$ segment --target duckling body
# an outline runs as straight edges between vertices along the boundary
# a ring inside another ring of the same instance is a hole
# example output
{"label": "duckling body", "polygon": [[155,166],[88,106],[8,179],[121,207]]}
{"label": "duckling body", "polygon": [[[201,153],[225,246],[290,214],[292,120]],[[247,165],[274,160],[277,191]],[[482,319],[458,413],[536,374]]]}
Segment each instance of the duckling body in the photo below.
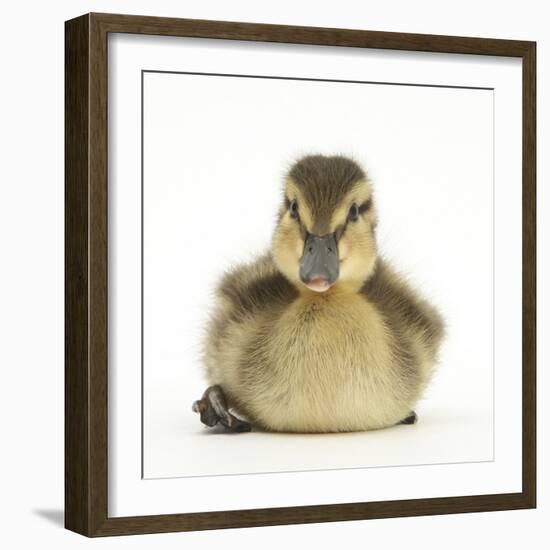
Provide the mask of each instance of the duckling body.
{"label": "duckling body", "polygon": [[[357,278],[344,271],[344,262],[354,262],[349,250],[353,244],[338,240],[341,280],[320,293],[297,283],[277,257],[277,240],[271,252],[249,264],[238,267],[224,277],[218,286],[216,307],[208,327],[204,358],[208,381],[219,393],[223,406],[214,407],[219,413],[209,425],[219,419],[226,427],[247,425],[238,420],[239,415],[260,429],[287,432],[340,432],[369,430],[392,426],[409,418],[433,371],[437,350],[443,334],[443,324],[440,315],[379,257],[363,257],[368,269]],[[209,401],[207,393],[196,405],[196,412],[207,411]],[[223,407],[231,411],[223,422]],[[363,251],[371,249],[363,242]]]}

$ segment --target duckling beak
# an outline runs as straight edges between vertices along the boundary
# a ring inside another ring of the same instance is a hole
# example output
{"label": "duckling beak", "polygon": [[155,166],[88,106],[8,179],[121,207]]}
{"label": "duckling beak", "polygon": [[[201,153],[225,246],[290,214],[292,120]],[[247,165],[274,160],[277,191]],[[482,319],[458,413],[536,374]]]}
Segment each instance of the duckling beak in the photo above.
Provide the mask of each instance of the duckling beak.
{"label": "duckling beak", "polygon": [[339,260],[337,243],[335,232],[324,236],[320,236],[309,234],[305,241],[304,249],[300,264],[300,279],[310,289],[317,292],[323,292],[329,289],[336,281],[339,275]]}

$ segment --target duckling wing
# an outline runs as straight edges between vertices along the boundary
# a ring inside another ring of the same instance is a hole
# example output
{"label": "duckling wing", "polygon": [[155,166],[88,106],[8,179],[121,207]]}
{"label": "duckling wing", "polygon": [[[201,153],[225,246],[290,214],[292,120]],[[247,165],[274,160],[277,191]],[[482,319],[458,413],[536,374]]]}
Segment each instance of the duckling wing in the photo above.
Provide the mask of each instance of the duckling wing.
{"label": "duckling wing", "polygon": [[[206,370],[206,376],[210,385],[218,385],[222,388],[230,406],[246,417],[251,418],[247,406],[251,393],[254,394],[254,384],[241,382],[247,377],[247,368],[251,368],[252,363],[247,360],[256,346],[257,335],[284,311],[286,305],[290,304],[297,297],[298,291],[282,274],[277,268],[271,256],[267,254],[248,264],[239,265],[224,275],[217,288],[216,298],[207,329],[203,352],[203,363]],[[253,365],[253,371],[261,371],[263,366],[256,353]]]}
{"label": "duckling wing", "polygon": [[296,289],[277,268],[270,254],[266,254],[251,263],[238,266],[226,274],[222,279],[217,290],[219,297],[229,305],[233,319],[237,320],[239,317],[248,316],[260,311],[264,311],[270,307],[283,306],[290,303],[296,298],[298,293]]}
{"label": "duckling wing", "polygon": [[443,319],[435,307],[417,293],[403,276],[394,271],[384,260],[379,259],[373,274],[363,287],[361,291],[369,301],[375,305],[382,315],[391,331],[397,335],[410,335],[416,340],[422,342],[427,349],[435,354],[444,334],[444,323]]}

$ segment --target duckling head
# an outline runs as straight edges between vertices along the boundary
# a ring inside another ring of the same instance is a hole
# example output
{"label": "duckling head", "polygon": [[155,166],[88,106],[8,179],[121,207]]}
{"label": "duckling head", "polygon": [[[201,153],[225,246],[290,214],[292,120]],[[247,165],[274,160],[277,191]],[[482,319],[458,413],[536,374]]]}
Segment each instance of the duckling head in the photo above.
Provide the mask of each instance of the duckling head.
{"label": "duckling head", "polygon": [[376,219],[371,186],[365,173],[356,162],[343,156],[330,156],[315,155],[304,157],[293,165],[285,177],[284,196],[272,242],[272,255],[278,267],[285,276],[302,291],[326,292],[333,287],[354,291],[358,290],[373,271],[376,258],[376,245],[374,232]]}

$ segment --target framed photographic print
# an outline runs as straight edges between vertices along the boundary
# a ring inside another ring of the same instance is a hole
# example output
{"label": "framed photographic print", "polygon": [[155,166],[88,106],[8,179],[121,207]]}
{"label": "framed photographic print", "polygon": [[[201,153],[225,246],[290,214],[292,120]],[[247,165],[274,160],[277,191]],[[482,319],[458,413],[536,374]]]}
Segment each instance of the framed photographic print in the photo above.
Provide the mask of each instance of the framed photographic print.
{"label": "framed photographic print", "polygon": [[66,22],[66,528],[88,536],[98,536],[530,508],[536,507],[535,218],[535,42],[103,14],[89,14]]}

